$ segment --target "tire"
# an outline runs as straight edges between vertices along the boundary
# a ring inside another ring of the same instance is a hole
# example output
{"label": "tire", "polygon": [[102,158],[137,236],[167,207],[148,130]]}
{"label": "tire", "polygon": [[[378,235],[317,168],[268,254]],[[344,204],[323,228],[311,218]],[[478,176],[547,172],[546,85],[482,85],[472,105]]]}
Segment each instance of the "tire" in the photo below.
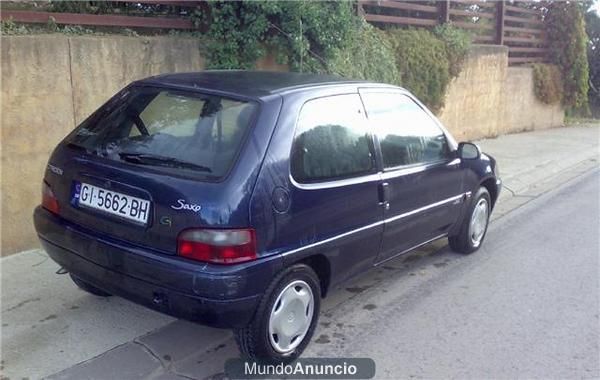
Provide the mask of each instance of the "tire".
{"label": "tire", "polygon": [[69,274],[73,282],[82,290],[96,296],[103,297],[108,297],[112,295],[84,281],[78,277],[70,273]]}
{"label": "tire", "polygon": [[[474,252],[480,248],[483,243],[489,223],[489,218],[491,211],[491,198],[489,193],[485,187],[480,187],[475,194],[461,224],[460,228],[458,233],[448,238],[450,248],[456,252],[464,254],[469,254]],[[481,222],[475,226],[472,222],[475,217]],[[485,216],[481,214],[485,207]],[[483,221],[486,223],[482,226]]]}
{"label": "tire", "polygon": [[[296,264],[279,273],[267,289],[250,324],[244,328],[235,331],[235,338],[243,357],[265,363],[290,363],[300,356],[312,338],[319,317],[321,295],[319,278],[311,268],[304,264]],[[291,340],[284,333],[278,334],[274,326],[281,326],[290,331]],[[281,312],[280,317],[285,314],[285,318],[276,319],[277,311]],[[278,302],[286,298],[289,302]],[[302,301],[306,299],[310,301],[306,304]],[[309,296],[312,296],[312,308],[311,304]],[[301,317],[301,311],[306,313]],[[308,325],[306,332],[302,333]],[[283,308],[285,303],[288,308]],[[284,344],[289,340],[289,345]],[[281,349],[287,347],[287,351]],[[296,338],[292,337],[297,334]]]}

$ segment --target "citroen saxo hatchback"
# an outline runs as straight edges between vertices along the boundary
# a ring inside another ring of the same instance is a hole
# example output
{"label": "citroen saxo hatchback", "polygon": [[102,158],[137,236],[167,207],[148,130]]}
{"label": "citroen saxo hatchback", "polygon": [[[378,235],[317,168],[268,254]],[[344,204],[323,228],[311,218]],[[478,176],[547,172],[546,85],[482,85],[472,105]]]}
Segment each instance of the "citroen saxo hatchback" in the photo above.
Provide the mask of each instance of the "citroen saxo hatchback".
{"label": "citroen saxo hatchback", "polygon": [[406,90],[389,85],[304,74],[230,71],[162,75],[132,83],[103,105],[61,142],[52,153],[43,181],[42,204],[34,212],[35,226],[45,249],[81,289],[100,296],[117,295],[165,313],[208,325],[234,329],[241,352],[248,357],[288,362],[300,355],[310,340],[318,320],[320,301],[335,284],[433,240],[448,236],[451,248],[464,254],[477,250],[484,240],[490,215],[501,186],[496,162],[471,143],[457,144],[434,116]]}

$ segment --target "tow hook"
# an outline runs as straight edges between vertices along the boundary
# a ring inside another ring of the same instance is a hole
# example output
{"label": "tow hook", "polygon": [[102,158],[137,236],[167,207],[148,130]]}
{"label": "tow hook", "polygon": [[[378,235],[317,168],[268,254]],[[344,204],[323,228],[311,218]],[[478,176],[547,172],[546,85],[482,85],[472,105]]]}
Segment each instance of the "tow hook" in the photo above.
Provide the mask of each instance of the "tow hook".
{"label": "tow hook", "polygon": [[165,294],[157,292],[154,292],[153,295],[153,303],[158,306],[166,306],[168,301],[167,302],[167,297]]}

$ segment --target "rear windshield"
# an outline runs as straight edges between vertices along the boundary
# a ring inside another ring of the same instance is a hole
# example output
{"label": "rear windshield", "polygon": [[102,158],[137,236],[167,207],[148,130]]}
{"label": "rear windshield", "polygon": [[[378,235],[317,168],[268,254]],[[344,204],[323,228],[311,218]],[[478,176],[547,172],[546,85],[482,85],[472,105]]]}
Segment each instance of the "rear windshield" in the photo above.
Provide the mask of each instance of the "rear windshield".
{"label": "rear windshield", "polygon": [[68,140],[68,144],[109,159],[129,162],[135,164],[160,168],[193,171],[207,178],[218,179],[226,175],[237,154],[257,107],[256,103],[240,101],[219,96],[192,93],[165,89],[142,87],[132,87],[119,94],[76,129]]}

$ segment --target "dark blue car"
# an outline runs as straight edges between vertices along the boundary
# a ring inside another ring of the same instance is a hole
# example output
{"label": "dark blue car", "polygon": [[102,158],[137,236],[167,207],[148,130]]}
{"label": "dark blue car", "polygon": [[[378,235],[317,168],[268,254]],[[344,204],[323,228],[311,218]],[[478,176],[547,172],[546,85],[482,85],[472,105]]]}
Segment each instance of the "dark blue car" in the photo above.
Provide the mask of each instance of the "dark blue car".
{"label": "dark blue car", "polygon": [[35,226],[44,248],[81,289],[100,296],[117,295],[171,315],[213,326],[234,329],[242,353],[247,357],[289,361],[299,356],[309,342],[317,323],[321,298],[336,284],[433,240],[448,237],[451,249],[465,254],[477,250],[484,240],[490,214],[501,188],[496,162],[471,143],[457,144],[437,120],[410,92],[396,86],[306,74],[230,71],[209,71],[200,73],[162,75],[132,83],[103,105],[62,141],[52,153],[44,176],[42,204],[34,211]]}

